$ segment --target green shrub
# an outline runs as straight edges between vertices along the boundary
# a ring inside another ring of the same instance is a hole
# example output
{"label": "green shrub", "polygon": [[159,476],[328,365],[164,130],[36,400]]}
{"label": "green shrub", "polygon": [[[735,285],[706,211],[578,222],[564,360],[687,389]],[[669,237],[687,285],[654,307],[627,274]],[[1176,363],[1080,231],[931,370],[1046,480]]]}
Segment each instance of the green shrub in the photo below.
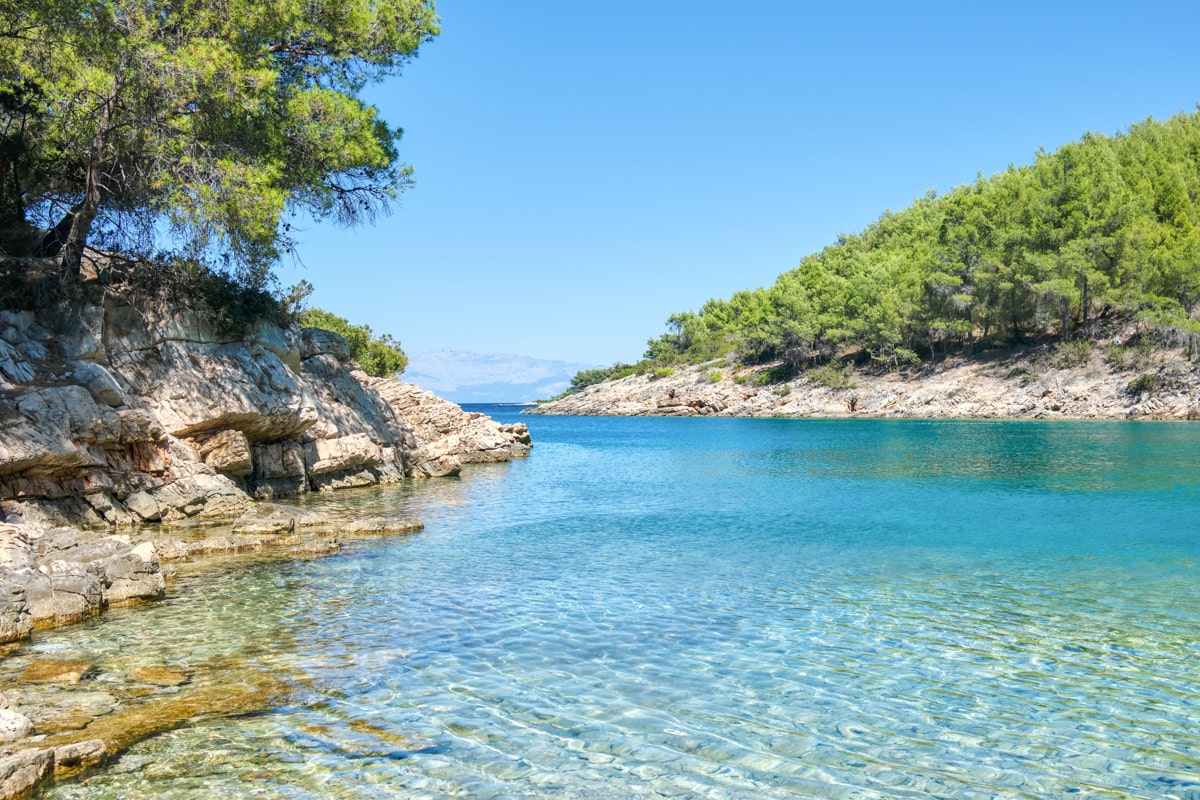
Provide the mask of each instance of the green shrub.
{"label": "green shrub", "polygon": [[377,377],[393,376],[403,371],[409,361],[397,342],[388,333],[376,337],[369,326],[353,325],[343,318],[320,309],[310,309],[299,314],[299,322],[306,327],[313,327],[337,333],[347,340],[350,356],[367,374]]}
{"label": "green shrub", "polygon": [[792,389],[790,385],[784,384],[772,390],[773,394],[780,397],[785,397],[791,394]]}
{"label": "green shrub", "polygon": [[1129,382],[1126,388],[1129,394],[1136,396],[1143,394],[1153,395],[1159,388],[1159,379],[1157,375],[1153,373],[1145,373]]}
{"label": "green shrub", "polygon": [[719,383],[722,379],[722,374],[720,370],[714,369],[708,372],[707,378],[710,383]]}
{"label": "green shrub", "polygon": [[851,381],[853,370],[852,365],[839,366],[833,363],[829,363],[809,371],[806,377],[814,384],[831,389],[846,389],[856,387]]}
{"label": "green shrub", "polygon": [[675,374],[675,369],[668,367],[658,367],[660,368],[655,368],[651,374],[651,379],[654,380],[669,377]]}
{"label": "green shrub", "polygon": [[1035,378],[1034,374],[1029,371],[1025,366],[1017,366],[1010,370],[1005,376],[1005,380],[1031,380]]}
{"label": "green shrub", "polygon": [[747,376],[740,374],[736,374],[732,377],[734,382],[739,385],[745,385],[747,382]]}
{"label": "green shrub", "polygon": [[1133,369],[1144,366],[1148,363],[1153,352],[1154,344],[1150,338],[1143,336],[1126,345],[1113,345],[1107,348],[1104,357],[1107,363],[1119,369]]}
{"label": "green shrub", "polygon": [[1091,346],[1089,342],[1083,339],[1077,339],[1070,342],[1058,344],[1050,361],[1056,366],[1062,368],[1073,368],[1087,364],[1091,356]]}

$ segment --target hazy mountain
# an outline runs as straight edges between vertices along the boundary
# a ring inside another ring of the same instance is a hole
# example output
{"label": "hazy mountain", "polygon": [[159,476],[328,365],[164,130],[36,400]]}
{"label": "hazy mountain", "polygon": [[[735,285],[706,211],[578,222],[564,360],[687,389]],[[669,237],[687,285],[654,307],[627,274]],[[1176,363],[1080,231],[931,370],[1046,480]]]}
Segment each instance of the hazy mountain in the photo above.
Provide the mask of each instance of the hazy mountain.
{"label": "hazy mountain", "polygon": [[580,370],[591,368],[595,365],[545,360],[510,354],[484,353],[442,349],[422,352],[407,352],[410,363],[400,378],[458,403],[524,402],[551,397],[566,389],[572,377]]}

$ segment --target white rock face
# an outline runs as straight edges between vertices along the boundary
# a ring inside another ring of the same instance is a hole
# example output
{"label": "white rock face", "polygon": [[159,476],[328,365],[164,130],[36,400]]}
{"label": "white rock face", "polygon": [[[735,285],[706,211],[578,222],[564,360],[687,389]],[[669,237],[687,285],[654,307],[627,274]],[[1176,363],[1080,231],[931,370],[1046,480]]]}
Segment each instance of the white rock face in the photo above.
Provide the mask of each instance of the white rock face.
{"label": "white rock face", "polygon": [[[465,414],[456,406],[392,381],[377,381],[354,369],[345,339],[328,331],[282,327],[263,321],[241,340],[220,336],[187,310],[135,309],[110,293],[101,307],[89,307],[66,314],[0,311],[0,510],[10,521],[97,528],[189,519],[236,519],[258,500],[456,472],[459,461],[501,461],[528,452],[528,438]],[[54,604],[56,616],[70,616],[91,602],[80,577],[69,570],[29,582],[30,604],[40,609]],[[54,581],[83,591],[77,604]],[[406,414],[415,416],[425,434],[419,438]]]}
{"label": "white rock face", "polygon": [[460,407],[414,385],[386,379],[373,379],[370,383],[396,412],[402,415],[412,425],[419,447],[414,460],[415,470],[427,476],[434,477],[457,472],[453,464],[499,462],[527,456],[532,443],[525,424],[501,425],[485,415],[465,411]]}

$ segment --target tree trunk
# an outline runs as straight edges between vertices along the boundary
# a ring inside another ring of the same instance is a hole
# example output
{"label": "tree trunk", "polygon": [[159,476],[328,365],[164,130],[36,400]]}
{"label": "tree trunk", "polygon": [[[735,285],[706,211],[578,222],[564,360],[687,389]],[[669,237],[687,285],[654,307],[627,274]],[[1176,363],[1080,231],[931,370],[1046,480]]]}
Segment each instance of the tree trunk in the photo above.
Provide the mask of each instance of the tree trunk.
{"label": "tree trunk", "polygon": [[105,155],[120,87],[120,75],[114,79],[110,93],[101,106],[100,117],[89,153],[85,176],[84,199],[69,216],[71,220],[70,229],[62,246],[61,263],[65,271],[75,274],[80,272],[83,255],[92,224],[98,213],[102,196],[103,182],[107,172],[108,160]]}

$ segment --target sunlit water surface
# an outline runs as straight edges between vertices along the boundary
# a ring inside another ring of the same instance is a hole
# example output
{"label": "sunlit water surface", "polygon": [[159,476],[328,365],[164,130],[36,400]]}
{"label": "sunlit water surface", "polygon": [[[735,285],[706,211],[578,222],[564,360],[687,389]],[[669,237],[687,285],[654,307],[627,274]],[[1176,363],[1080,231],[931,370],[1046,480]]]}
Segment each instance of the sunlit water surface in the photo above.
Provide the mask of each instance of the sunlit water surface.
{"label": "sunlit water surface", "polygon": [[103,772],[53,789],[51,798],[545,798],[1200,797],[1200,426],[1177,424],[608,419],[527,417],[537,445],[528,461],[470,469],[460,478],[315,498],[307,504],[420,516],[428,528],[414,537],[359,543],[330,558],[257,567],[181,583],[167,601],[36,640],[23,656],[82,655],[104,665],[139,658],[186,664],[226,656],[289,676],[296,688],[284,706],[252,717],[201,721],[138,744]]}

